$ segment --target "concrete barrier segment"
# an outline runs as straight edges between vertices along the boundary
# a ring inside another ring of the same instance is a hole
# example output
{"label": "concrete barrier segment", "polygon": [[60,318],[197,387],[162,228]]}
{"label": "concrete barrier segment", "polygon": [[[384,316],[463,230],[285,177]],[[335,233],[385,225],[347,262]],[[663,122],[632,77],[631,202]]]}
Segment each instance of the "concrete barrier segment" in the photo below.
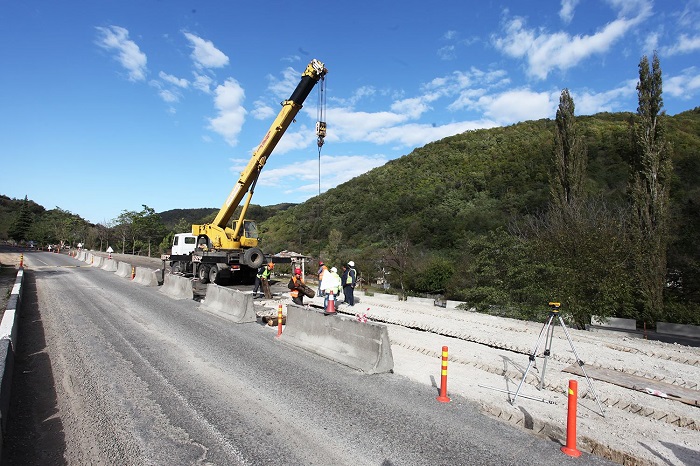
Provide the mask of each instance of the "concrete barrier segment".
{"label": "concrete barrier segment", "polygon": [[92,253],[86,253],[84,258],[84,262],[88,263],[86,264],[90,264],[92,263],[93,255]]}
{"label": "concrete barrier segment", "polygon": [[85,251],[81,251],[83,250],[79,251],[76,257],[76,259],[81,261],[85,261],[85,255],[86,255]]}
{"label": "concrete barrier segment", "polygon": [[205,310],[221,316],[235,323],[247,323],[256,322],[257,318],[253,304],[253,298],[251,294],[209,283],[207,287],[205,299],[201,303],[201,307]]}
{"label": "concrete barrier segment", "polygon": [[102,269],[111,272],[116,272],[118,268],[118,261],[117,261],[113,259],[107,259],[103,261]]}
{"label": "concrete barrier segment", "polygon": [[160,270],[152,270],[147,268],[141,267],[136,267],[135,274],[133,281],[142,285],[147,286],[158,286],[159,282],[158,277],[160,274]]}
{"label": "concrete barrier segment", "polygon": [[174,299],[193,299],[192,279],[177,275],[165,274],[163,286],[159,290],[160,292]]}
{"label": "concrete barrier segment", "polygon": [[104,257],[100,256],[93,256],[92,267],[101,268],[104,263],[105,259]]}
{"label": "concrete barrier segment", "polygon": [[118,276],[131,279],[132,269],[132,265],[128,263],[119,261],[121,262],[118,262],[117,269],[115,273]]}
{"label": "concrete barrier segment", "polygon": [[284,341],[368,374],[392,372],[394,364],[387,326],[371,322],[359,322],[355,319],[337,315],[326,316],[322,313],[292,304],[288,304],[287,309],[287,323],[281,338]]}

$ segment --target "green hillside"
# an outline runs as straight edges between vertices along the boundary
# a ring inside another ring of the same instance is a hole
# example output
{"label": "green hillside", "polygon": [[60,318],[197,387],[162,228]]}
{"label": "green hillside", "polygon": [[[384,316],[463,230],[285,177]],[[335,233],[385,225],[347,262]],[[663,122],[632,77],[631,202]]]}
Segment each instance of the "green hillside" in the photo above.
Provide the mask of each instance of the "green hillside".
{"label": "green hillside", "polygon": [[[536,237],[542,230],[549,204],[549,176],[553,168],[554,120],[537,120],[505,127],[467,132],[433,142],[275,216],[261,224],[266,249],[293,249],[336,264],[353,259],[369,281],[385,275],[391,269],[394,288],[399,280],[404,293],[441,293],[449,298],[465,300],[483,309],[499,304],[522,305],[524,313],[566,290],[555,290],[553,274],[562,273],[555,258],[536,248]],[[700,282],[697,273],[700,257],[697,235],[700,225],[700,108],[667,118],[668,138],[673,148],[674,177],[671,189],[671,226],[668,259],[669,273],[683,277],[683,285],[668,290],[683,321],[699,322]],[[592,200],[591,215],[607,215],[596,228],[623,228],[629,208],[627,190],[634,147],[631,129],[632,113],[607,113],[577,118],[577,124],[588,149],[587,193]],[[628,278],[624,275],[626,261],[624,248],[617,248],[606,257],[588,258],[603,268],[608,261],[618,261],[620,272],[604,279],[605,270],[591,268],[591,272],[600,276],[595,293],[600,314],[612,307],[617,314],[633,313]],[[600,247],[590,246],[600,254],[617,243],[616,238],[598,236],[590,241],[601,241]],[[510,292],[508,296],[499,291],[499,281]]]}

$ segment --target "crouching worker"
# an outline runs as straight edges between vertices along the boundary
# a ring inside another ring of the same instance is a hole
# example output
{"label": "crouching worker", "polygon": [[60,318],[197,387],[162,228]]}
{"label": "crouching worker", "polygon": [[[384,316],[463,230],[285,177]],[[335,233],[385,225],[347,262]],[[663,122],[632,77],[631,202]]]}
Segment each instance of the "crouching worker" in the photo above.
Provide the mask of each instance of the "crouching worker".
{"label": "crouching worker", "polygon": [[303,274],[300,268],[295,268],[294,273],[287,287],[291,290],[290,295],[292,298],[293,303],[298,305],[303,306],[303,300],[304,294],[301,290],[305,285],[301,275]]}

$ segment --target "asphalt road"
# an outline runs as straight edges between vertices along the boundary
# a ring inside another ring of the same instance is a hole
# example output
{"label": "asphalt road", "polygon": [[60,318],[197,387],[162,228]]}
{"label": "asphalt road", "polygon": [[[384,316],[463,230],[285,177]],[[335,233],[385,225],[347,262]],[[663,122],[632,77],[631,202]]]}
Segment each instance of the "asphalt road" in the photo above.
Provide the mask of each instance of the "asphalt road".
{"label": "asphalt road", "polygon": [[589,454],[577,459],[561,454],[558,443],[542,439],[480,414],[475,404],[454,396],[451,403],[437,403],[435,390],[393,374],[366,375],[286,344],[276,337],[276,330],[258,323],[234,324],[199,309],[197,301],[172,299],[152,289],[62,255],[36,251],[25,255],[27,279],[20,325],[10,413],[3,449],[3,464],[180,464],[411,465],[612,464]]}

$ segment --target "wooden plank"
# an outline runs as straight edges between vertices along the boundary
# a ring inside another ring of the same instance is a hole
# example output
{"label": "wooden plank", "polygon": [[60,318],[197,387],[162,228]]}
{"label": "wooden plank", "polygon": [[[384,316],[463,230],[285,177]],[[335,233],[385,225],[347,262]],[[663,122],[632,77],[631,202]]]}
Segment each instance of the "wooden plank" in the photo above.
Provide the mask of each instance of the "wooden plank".
{"label": "wooden plank", "polygon": [[[668,399],[677,401],[694,406],[700,406],[700,391],[642,377],[630,374],[627,374],[609,369],[585,366],[586,373],[590,378],[610,383],[627,388],[647,393],[659,397],[658,393],[667,395]],[[571,365],[562,371],[582,376],[584,375],[581,369],[578,365]]]}

